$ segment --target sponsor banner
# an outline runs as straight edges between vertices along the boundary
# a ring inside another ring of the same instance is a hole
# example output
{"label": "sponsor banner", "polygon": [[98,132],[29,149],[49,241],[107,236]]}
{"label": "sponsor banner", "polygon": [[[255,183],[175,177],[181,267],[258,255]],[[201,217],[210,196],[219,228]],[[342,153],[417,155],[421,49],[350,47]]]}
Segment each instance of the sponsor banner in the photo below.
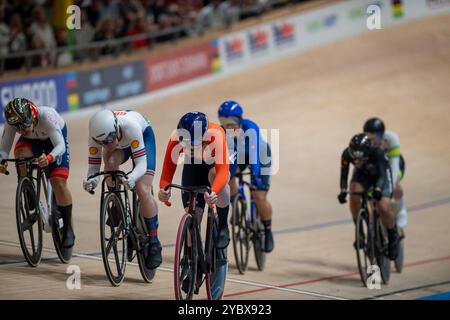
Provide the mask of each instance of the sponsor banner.
{"label": "sponsor banner", "polygon": [[217,72],[221,70],[220,62],[218,59],[217,42],[214,41],[203,44],[154,57],[147,58],[145,69],[147,84],[147,91],[153,91],[202,76]]}
{"label": "sponsor banner", "polygon": [[59,112],[63,112],[68,111],[68,98],[67,79],[66,74],[61,74],[45,77],[38,77],[21,80],[0,82],[0,102],[2,111],[0,117],[0,124],[4,122],[4,118],[3,109],[8,102],[13,99],[19,97],[27,98],[34,102],[38,106],[46,106],[55,108]]}
{"label": "sponsor banner", "polygon": [[71,74],[71,90],[69,96],[69,105],[71,110],[75,110],[79,107],[82,108],[93,105],[102,104],[113,101],[130,97],[144,93],[146,89],[144,63],[143,61],[135,61],[128,63],[114,65],[90,71],[80,72],[76,74]]}
{"label": "sponsor banner", "polygon": [[426,0],[426,3],[428,8],[433,10],[446,8],[450,8],[450,0]]}
{"label": "sponsor banner", "polygon": [[220,56],[223,69],[240,67],[245,64],[254,62],[260,59],[275,55],[281,50],[295,48],[297,41],[297,33],[294,21],[291,19],[284,19],[275,21],[271,23],[251,28],[245,31],[239,32],[225,36],[219,39]]}

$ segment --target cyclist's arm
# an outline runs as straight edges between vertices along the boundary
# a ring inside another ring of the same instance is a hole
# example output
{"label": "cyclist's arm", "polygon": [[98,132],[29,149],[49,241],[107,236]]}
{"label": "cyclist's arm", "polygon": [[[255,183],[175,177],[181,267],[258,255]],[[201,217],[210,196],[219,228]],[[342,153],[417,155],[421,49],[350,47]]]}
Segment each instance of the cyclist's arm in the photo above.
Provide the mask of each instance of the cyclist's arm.
{"label": "cyclist's arm", "polygon": [[341,191],[346,191],[348,186],[348,177],[350,161],[351,160],[347,147],[343,152],[341,158],[341,166],[340,183]]}
{"label": "cyclist's arm", "polygon": [[0,143],[0,160],[7,159],[13,143],[14,141],[15,136],[16,132],[14,128],[9,125],[5,123]]}
{"label": "cyclist's arm", "polygon": [[222,128],[220,128],[218,137],[220,142],[216,144],[217,149],[215,153],[215,165],[216,175],[213,182],[211,187],[211,191],[216,193],[216,194],[220,193],[223,189],[228,183],[230,175],[229,159],[228,150],[227,146],[225,133]]}
{"label": "cyclist's arm", "polygon": [[260,132],[259,128],[255,123],[251,122],[248,124],[250,124],[248,129],[254,130],[254,131],[256,135],[255,139],[249,139],[249,156],[251,172],[254,178],[259,178],[260,176],[260,138],[263,139],[260,136]]}
{"label": "cyclist's arm", "polygon": [[50,159],[49,160],[50,163],[54,161],[58,157],[63,155],[66,151],[66,147],[64,139],[62,132],[59,128],[53,127],[49,130],[49,137],[54,147],[52,151],[46,156]]}
{"label": "cyclist's arm", "polygon": [[175,137],[175,135],[172,135],[172,137],[168,142],[165,154],[162,171],[160,181],[160,188],[164,188],[168,185],[172,183],[172,181],[175,171],[176,171],[177,163],[171,160],[175,160],[176,159],[172,159],[172,154],[174,149],[179,143]]}
{"label": "cyclist's arm", "polygon": [[135,165],[133,171],[128,175],[131,180],[137,181],[143,176],[145,175],[147,166],[147,151],[144,143],[143,134],[139,127],[133,127],[127,128],[126,134],[132,138],[130,143],[131,147],[132,157]]}
{"label": "cyclist's arm", "polygon": [[400,148],[400,143],[398,135],[392,132],[389,132],[388,137],[388,155],[390,162],[391,169],[392,171],[393,183],[394,185],[397,181],[398,175],[400,168],[400,157],[401,153]]}
{"label": "cyclist's arm", "polygon": [[88,177],[99,172],[100,170],[101,165],[102,161],[102,146],[98,144],[90,137],[88,139],[88,149],[89,153],[88,158],[88,170],[87,177]]}

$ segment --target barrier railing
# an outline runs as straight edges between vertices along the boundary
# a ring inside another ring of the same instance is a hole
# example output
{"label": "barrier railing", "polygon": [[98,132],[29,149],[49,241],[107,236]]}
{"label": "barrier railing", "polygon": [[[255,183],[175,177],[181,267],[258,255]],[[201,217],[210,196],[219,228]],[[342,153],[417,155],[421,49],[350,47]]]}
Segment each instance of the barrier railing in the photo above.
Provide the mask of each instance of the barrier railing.
{"label": "barrier railing", "polygon": [[[148,40],[147,48],[151,48],[159,41],[157,40],[166,37],[170,38],[163,41],[169,41],[176,42],[182,37],[195,35],[202,36],[203,32],[196,32],[197,24],[193,23],[170,28],[161,31],[144,33],[136,35],[120,37],[121,38],[96,41],[88,43],[44,49],[31,50],[0,56],[0,76],[4,74],[7,61],[11,62],[23,59],[20,63],[20,67],[13,69],[10,71],[24,69],[28,72],[34,68],[52,66],[57,69],[60,65],[58,58],[61,55],[66,53],[71,55],[71,59],[69,63],[80,63],[86,60],[96,61],[102,53],[103,49],[108,49],[107,55],[118,56],[122,54],[130,53],[134,42]],[[269,2],[272,7],[280,7],[292,3],[301,2],[307,0],[270,0]],[[240,15],[249,15],[253,12],[252,16],[260,16],[261,12],[254,15],[254,8],[240,8]],[[47,63],[43,65],[41,61],[37,62],[33,59],[45,56]]]}

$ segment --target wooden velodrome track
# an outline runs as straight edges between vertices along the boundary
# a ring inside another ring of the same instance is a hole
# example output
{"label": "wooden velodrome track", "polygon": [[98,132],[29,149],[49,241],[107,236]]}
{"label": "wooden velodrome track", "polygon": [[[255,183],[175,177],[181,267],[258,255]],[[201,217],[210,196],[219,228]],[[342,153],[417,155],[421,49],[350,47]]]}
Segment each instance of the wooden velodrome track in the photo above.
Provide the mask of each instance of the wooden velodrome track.
{"label": "wooden velodrome track", "polygon": [[[269,255],[265,272],[257,272],[252,255],[248,273],[242,277],[233,266],[234,261],[231,246],[229,252],[230,270],[225,299],[361,299],[375,297],[386,299],[412,299],[450,290],[450,119],[449,115],[450,89],[450,15],[423,20],[359,36],[286,58],[271,64],[132,107],[146,114],[153,124],[157,138],[157,166],[159,172],[166,142],[180,115],[194,109],[206,112],[214,122],[218,104],[225,99],[234,98],[245,106],[246,116],[258,122],[262,128],[280,128],[280,169],[273,178],[270,196],[274,209],[275,251]],[[13,175],[0,178],[0,299],[173,299],[173,245],[181,212],[179,192],[174,191],[174,207],[159,206],[160,227],[159,234],[163,245],[163,264],[152,284],[143,284],[136,264],[128,265],[124,283],[118,288],[111,287],[105,275],[100,254],[98,222],[99,197],[89,195],[82,190],[81,183],[86,171],[87,115],[68,118],[69,136],[71,147],[71,173],[70,184],[74,200],[74,217],[77,240],[72,264],[81,267],[81,290],[66,289],[66,265],[60,264],[52,247],[51,237],[47,234],[44,239],[44,258],[39,268],[31,268],[24,262],[18,242],[14,213],[15,179]],[[354,231],[347,206],[340,206],[337,201],[340,154],[352,135],[360,130],[365,119],[375,115],[383,117],[389,128],[399,133],[407,167],[404,184],[409,215],[406,243],[406,265],[402,274],[392,273],[390,284],[378,290],[369,290],[360,283],[352,244]],[[179,181],[179,170],[175,181]]]}

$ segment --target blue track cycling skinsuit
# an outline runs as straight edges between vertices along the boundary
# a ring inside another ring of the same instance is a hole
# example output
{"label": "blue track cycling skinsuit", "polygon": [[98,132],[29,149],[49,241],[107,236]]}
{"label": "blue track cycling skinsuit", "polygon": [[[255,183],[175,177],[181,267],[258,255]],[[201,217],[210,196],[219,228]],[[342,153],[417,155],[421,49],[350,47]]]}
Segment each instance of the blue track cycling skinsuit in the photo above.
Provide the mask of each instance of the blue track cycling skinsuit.
{"label": "blue track cycling skinsuit", "polygon": [[238,167],[242,172],[248,166],[250,167],[252,179],[251,180],[252,184],[259,190],[268,191],[270,187],[271,150],[268,143],[263,139],[258,125],[254,122],[248,119],[242,119],[241,124],[242,131],[236,136],[231,136],[227,134],[227,141],[230,157],[230,179],[235,175]]}

